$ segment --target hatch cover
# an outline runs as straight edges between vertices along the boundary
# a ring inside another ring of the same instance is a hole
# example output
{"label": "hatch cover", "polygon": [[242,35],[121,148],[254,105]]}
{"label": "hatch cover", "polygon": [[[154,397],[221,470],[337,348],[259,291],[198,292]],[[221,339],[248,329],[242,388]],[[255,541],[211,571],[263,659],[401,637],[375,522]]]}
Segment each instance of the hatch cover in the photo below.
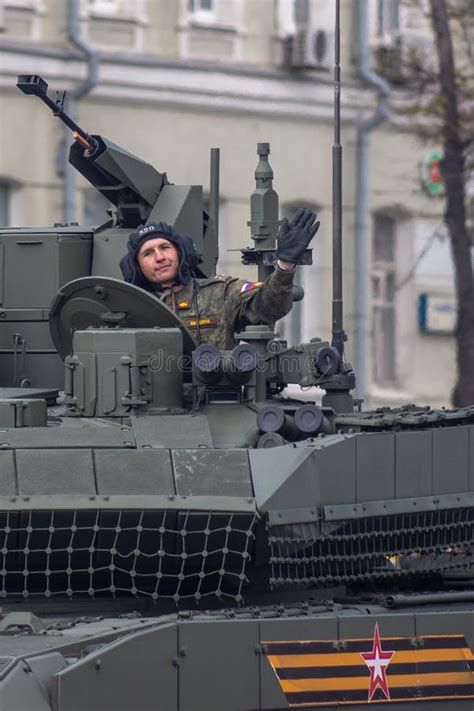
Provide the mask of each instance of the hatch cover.
{"label": "hatch cover", "polygon": [[105,277],[83,277],[70,282],[60,288],[51,308],[49,322],[52,340],[62,360],[72,352],[73,333],[78,330],[85,330],[90,327],[95,328],[106,327],[139,328],[179,328],[183,336],[183,355],[189,355],[196,345],[193,336],[181,320],[156,296],[138,287],[117,279]]}

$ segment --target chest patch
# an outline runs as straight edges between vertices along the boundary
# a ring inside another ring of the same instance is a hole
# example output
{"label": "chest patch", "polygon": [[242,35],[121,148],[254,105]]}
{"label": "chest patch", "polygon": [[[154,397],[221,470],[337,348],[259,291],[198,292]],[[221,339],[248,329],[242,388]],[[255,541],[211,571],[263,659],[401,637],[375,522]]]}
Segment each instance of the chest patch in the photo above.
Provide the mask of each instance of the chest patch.
{"label": "chest patch", "polygon": [[217,317],[210,316],[208,317],[200,317],[198,322],[197,318],[191,317],[187,317],[189,318],[184,319],[187,326],[191,329],[196,329],[199,325],[199,328],[214,327],[218,325],[218,321]]}

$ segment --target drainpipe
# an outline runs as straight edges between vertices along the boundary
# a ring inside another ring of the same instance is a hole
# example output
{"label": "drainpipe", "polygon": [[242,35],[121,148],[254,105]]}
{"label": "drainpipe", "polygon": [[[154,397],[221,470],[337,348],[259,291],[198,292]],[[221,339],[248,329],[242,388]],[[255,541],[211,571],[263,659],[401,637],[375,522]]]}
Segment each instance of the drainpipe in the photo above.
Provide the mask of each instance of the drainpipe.
{"label": "drainpipe", "polygon": [[[97,51],[82,38],[80,24],[80,0],[68,0],[67,15],[67,27],[68,39],[83,54],[88,66],[88,73],[86,79],[67,94],[66,99],[66,110],[74,120],[77,120],[77,103],[94,88],[98,83],[99,55]],[[70,130],[65,126],[63,159],[64,181],[64,223],[70,223],[76,220],[76,170],[69,164],[67,147],[70,139]]]}
{"label": "drainpipe", "polygon": [[369,236],[370,232],[368,198],[368,167],[369,133],[390,117],[387,102],[390,92],[390,85],[371,69],[370,54],[368,39],[369,17],[368,0],[356,0],[356,46],[358,73],[361,80],[377,91],[378,101],[374,113],[357,126],[357,159],[355,233],[356,255],[356,302],[355,325],[355,370],[357,377],[357,397],[365,398],[366,386],[366,353],[369,330],[368,294],[369,288]]}

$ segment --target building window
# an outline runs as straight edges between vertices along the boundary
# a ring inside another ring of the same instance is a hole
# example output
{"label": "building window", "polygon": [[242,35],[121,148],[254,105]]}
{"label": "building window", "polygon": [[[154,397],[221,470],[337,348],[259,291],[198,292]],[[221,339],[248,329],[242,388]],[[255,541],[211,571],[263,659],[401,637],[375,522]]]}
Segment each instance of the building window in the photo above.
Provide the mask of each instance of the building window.
{"label": "building window", "polygon": [[144,19],[145,11],[145,5],[144,0],[135,0],[131,3],[130,0],[87,0],[86,8],[88,16],[108,16],[126,19]]}
{"label": "building window", "polygon": [[400,17],[400,11],[399,0],[377,0],[376,7],[376,34],[379,39],[392,38],[399,33]]}
{"label": "building window", "polygon": [[94,0],[83,0],[83,17],[87,22],[86,27],[87,39],[94,45],[110,49],[116,48],[132,51],[142,51],[144,44],[144,28],[148,23],[145,0]]}
{"label": "building window", "polygon": [[91,10],[95,12],[106,13],[116,13],[119,8],[119,4],[118,0],[89,0],[89,6]]}
{"label": "building window", "polygon": [[294,0],[278,0],[277,5],[277,18],[278,36],[283,39],[291,37],[295,35],[297,29],[295,19],[295,4]]}
{"label": "building window", "polygon": [[212,24],[216,21],[216,6],[217,0],[188,0],[188,11],[193,21]]}
{"label": "building window", "polygon": [[[287,341],[289,346],[297,345],[303,341],[303,333],[310,325],[309,320],[313,321],[314,314],[311,313],[311,309],[305,309],[305,300],[294,302],[290,313],[278,322],[276,329],[278,333],[279,337]],[[290,221],[298,208],[302,207],[310,209],[317,212],[318,208],[313,204],[309,204],[302,201],[288,204],[281,206],[281,218],[287,217]],[[310,278],[311,266],[297,266],[294,277],[294,286],[304,286],[306,278]],[[315,243],[315,239],[308,247],[314,249]]]}
{"label": "building window", "polygon": [[38,41],[41,39],[42,25],[42,17],[45,13],[44,0],[4,0],[0,2],[1,8],[1,30],[5,35],[13,37],[17,39]]}
{"label": "building window", "polygon": [[85,226],[92,226],[96,227],[101,225],[106,222],[110,218],[106,211],[114,206],[100,193],[100,192],[93,188],[86,188],[83,193],[83,215],[82,224]]}
{"label": "building window", "polygon": [[239,61],[241,53],[241,39],[243,4],[241,0],[189,0],[181,0],[181,9],[179,26],[180,38],[180,52],[182,56],[192,58],[222,61]]}
{"label": "building window", "polygon": [[396,329],[395,306],[395,286],[396,226],[395,219],[385,214],[376,214],[373,221],[373,240],[371,282],[372,294],[373,371],[373,376],[376,383],[382,385],[394,385],[396,381]]}
{"label": "building window", "polygon": [[0,227],[6,227],[10,226],[11,222],[10,205],[11,191],[11,187],[9,183],[5,181],[0,181]]}

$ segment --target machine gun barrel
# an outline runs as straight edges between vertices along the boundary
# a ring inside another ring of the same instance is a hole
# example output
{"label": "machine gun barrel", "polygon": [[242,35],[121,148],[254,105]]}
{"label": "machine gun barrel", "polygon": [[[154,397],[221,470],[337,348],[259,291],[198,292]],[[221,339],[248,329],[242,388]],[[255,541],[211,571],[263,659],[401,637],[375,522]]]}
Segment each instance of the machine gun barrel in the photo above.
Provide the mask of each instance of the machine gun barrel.
{"label": "machine gun barrel", "polygon": [[[16,85],[24,94],[38,96],[72,131],[74,140],[69,151],[69,163],[95,188],[111,203],[117,207],[116,218],[118,225],[134,228],[146,222],[156,204],[163,186],[170,184],[165,174],[160,173],[151,165],[100,135],[91,135],[84,131],[64,109],[65,91],[57,91],[55,101],[48,94],[48,84],[40,75],[20,75]],[[193,213],[193,222],[202,212],[200,205]],[[170,215],[167,220],[174,222]]]}
{"label": "machine gun barrel", "polygon": [[72,130],[74,139],[85,149],[89,151],[91,156],[98,146],[98,143],[96,139],[81,128],[67,112],[63,109],[66,92],[57,92],[56,100],[51,99],[48,94],[48,84],[40,75],[18,75],[17,86],[25,95],[34,95],[41,99],[52,111],[60,120]]}

